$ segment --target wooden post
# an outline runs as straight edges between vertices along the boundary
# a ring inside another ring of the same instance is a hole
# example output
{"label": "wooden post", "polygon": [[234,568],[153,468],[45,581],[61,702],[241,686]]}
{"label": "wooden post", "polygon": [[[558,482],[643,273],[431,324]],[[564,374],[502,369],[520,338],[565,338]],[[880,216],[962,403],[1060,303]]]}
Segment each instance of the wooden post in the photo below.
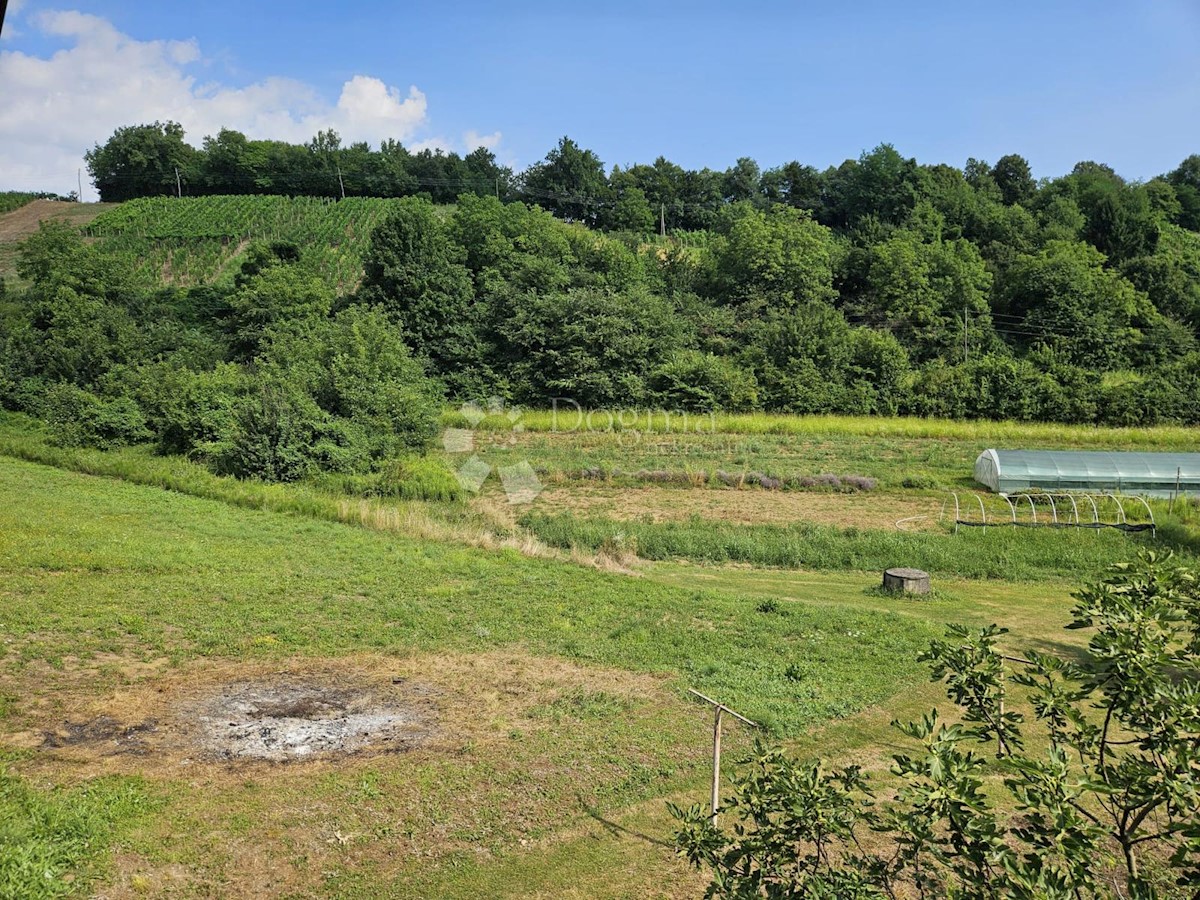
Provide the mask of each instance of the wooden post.
{"label": "wooden post", "polygon": [[718,705],[715,710],[713,737],[713,770],[711,792],[711,818],[715,825],[719,806],[719,801],[721,738],[722,708]]}
{"label": "wooden post", "polygon": [[1174,504],[1179,495],[1181,484],[1181,467],[1177,467],[1177,477],[1175,485],[1175,490],[1170,502],[1168,511],[1168,515],[1172,514]]}
{"label": "wooden post", "polygon": [[711,793],[711,819],[715,825],[719,806],[721,741],[722,719],[723,713],[728,713],[751,727],[758,728],[757,724],[717,701],[693,689],[688,688],[690,693],[713,705],[715,709],[713,732],[713,769]]}

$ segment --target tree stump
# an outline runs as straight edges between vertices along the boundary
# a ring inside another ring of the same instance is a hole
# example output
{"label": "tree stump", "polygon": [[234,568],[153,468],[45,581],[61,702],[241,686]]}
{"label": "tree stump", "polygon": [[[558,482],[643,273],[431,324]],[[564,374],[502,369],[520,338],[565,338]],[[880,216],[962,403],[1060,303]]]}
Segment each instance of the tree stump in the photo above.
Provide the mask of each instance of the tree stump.
{"label": "tree stump", "polygon": [[886,591],[925,594],[929,593],[931,588],[930,574],[921,570],[910,568],[893,568],[885,571],[883,578],[883,587]]}

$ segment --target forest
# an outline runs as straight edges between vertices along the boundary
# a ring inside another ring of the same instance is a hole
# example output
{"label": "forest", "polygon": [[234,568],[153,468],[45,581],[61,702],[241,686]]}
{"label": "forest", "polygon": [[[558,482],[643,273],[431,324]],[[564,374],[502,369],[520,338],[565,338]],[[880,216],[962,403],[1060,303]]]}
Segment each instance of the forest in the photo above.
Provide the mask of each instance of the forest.
{"label": "forest", "polygon": [[[193,149],[174,123],[124,127],[87,156],[103,200],[132,201],[103,214],[88,238],[63,226],[45,226],[21,250],[20,275],[0,298],[0,404],[50,421],[61,442],[103,446],[142,441],[205,459],[218,471],[287,480],[318,471],[367,472],[430,441],[443,402],[496,397],[543,408],[561,397],[586,407],[870,414],[1107,424],[1200,423],[1200,155],[1148,183],[1129,182],[1101,163],[1081,162],[1063,177],[1036,181],[1019,155],[955,167],[919,164],[885,144],[824,172],[794,162],[764,171],[747,158],[723,172],[685,170],[667,161],[607,170],[599,157],[565,137],[543,160],[516,176],[482,148],[470,154],[411,153],[395,143],[343,146],[331,131],[302,146],[251,140],[227,129]],[[157,241],[203,239],[243,249],[235,263],[184,284],[164,277],[166,262],[138,269],[102,235],[140,231]],[[370,236],[352,233],[364,220],[335,215],[343,196],[401,197],[372,212]],[[338,278],[326,278],[306,245],[316,241],[342,256]],[[308,231],[264,232],[266,220],[305,221]],[[237,206],[245,227],[229,224],[229,194],[249,194]],[[176,218],[149,203],[198,204]],[[314,208],[309,196],[334,197]]]}

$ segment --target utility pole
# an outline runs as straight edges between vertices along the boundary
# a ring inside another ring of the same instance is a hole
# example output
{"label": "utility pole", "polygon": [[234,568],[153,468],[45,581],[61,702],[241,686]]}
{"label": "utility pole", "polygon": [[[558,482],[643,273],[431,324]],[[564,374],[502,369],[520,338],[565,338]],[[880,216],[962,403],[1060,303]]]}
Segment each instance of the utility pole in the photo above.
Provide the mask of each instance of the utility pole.
{"label": "utility pole", "polygon": [[78,187],[77,200],[82,203],[82,188],[81,173],[81,169],[77,169],[77,181]]}
{"label": "utility pole", "polygon": [[967,306],[964,306],[963,329],[964,364],[968,361],[968,318],[969,310]]}
{"label": "utility pole", "polygon": [[182,194],[181,191],[181,182],[180,173],[178,167],[175,167],[175,173],[177,185],[177,198],[181,198]]}
{"label": "utility pole", "polygon": [[660,205],[660,236],[665,238],[665,203]]}
{"label": "utility pole", "polygon": [[340,168],[340,164],[337,167],[337,173],[339,184],[341,198],[343,201],[346,197],[343,178]]}
{"label": "utility pole", "polygon": [[713,770],[711,790],[711,822],[716,823],[719,806],[720,774],[721,738],[722,714],[726,712],[753,728],[758,728],[757,724],[742,716],[730,708],[689,687],[689,692],[707,702],[715,707],[715,713],[713,731]]}
{"label": "utility pole", "polygon": [[496,176],[495,181],[495,195],[498,200],[500,197],[500,180],[499,176]]}

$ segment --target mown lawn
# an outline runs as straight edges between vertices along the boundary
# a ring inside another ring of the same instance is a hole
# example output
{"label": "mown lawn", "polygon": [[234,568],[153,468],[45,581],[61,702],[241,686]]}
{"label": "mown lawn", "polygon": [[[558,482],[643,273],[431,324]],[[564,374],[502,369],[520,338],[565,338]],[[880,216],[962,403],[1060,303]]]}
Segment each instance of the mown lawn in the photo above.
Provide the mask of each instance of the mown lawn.
{"label": "mown lawn", "polygon": [[[140,791],[161,810],[96,827],[93,841],[55,863],[55,878],[93,860],[105,834],[119,835],[121,877],[182,867],[206,891],[241,893],[233,867],[246,864],[247,842],[270,864],[306,872],[316,850],[295,851],[298,829],[339,858],[334,882],[368,896],[470,870],[583,821],[704,782],[706,714],[683,698],[688,685],[721,698],[785,736],[882,700],[921,674],[913,656],[937,628],[928,621],[885,611],[837,607],[778,609],[750,596],[670,586],[553,561],[429,542],[302,517],[239,508],[151,488],[0,458],[0,616],[5,734],[27,734],[81,695],[100,704],[108,692],[171,677],[205,678],[206,667],[387,656],[419,673],[432,653],[457,661],[512,653],[523,659],[563,660],[581,671],[579,689],[587,691],[588,671],[625,671],[657,677],[657,686],[618,703],[527,701],[527,709],[464,752],[385,757],[323,770],[319,780],[299,769],[263,774],[232,779],[211,767],[183,781],[151,763],[123,762],[118,771],[148,780]],[[8,769],[27,778],[49,805],[60,788],[86,783],[93,769],[17,742],[10,747]],[[32,817],[30,801],[5,799],[4,820]],[[166,659],[165,668],[139,674],[124,663]],[[388,851],[419,845],[422,864]],[[163,889],[152,873],[145,890]]]}

